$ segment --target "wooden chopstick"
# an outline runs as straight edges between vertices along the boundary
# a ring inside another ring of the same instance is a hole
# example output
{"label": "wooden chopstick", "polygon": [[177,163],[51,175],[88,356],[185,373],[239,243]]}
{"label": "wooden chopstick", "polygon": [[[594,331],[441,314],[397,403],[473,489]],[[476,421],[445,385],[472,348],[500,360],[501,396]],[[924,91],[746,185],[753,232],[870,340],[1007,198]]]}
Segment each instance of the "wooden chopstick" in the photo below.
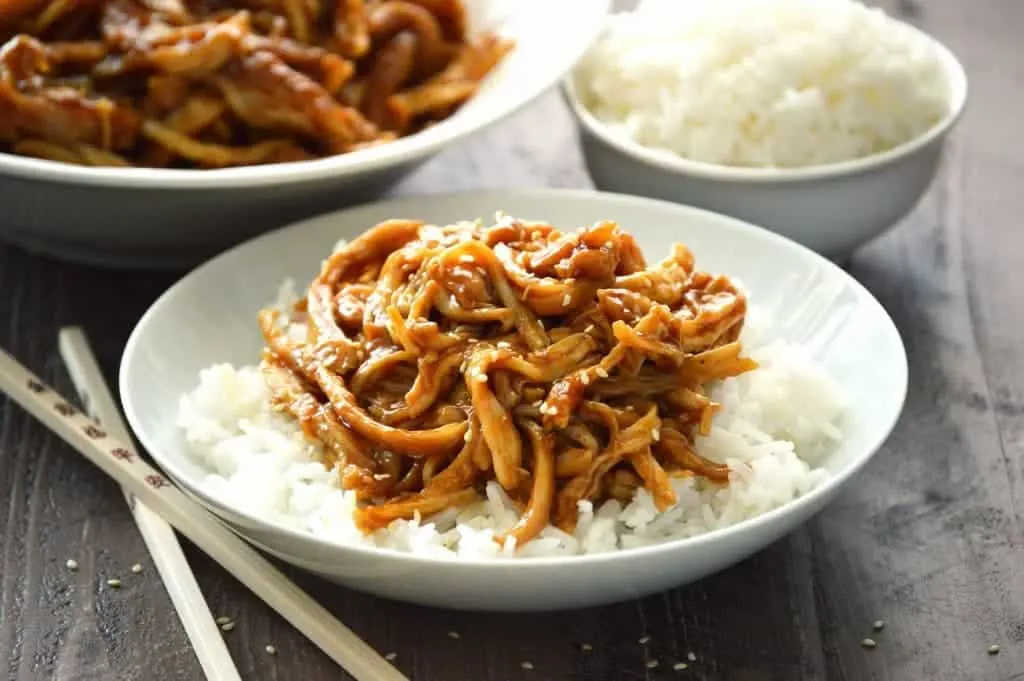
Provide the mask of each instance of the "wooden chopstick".
{"label": "wooden chopstick", "polygon": [[0,349],[0,389],[87,459],[93,463],[211,557],[301,632],[358,681],[409,681],[406,677],[241,539],[225,526],[218,518],[189,498],[142,458],[133,456],[126,444],[100,427],[98,423],[83,414],[4,351]]}
{"label": "wooden chopstick", "polygon": [[[133,516],[153,559],[206,677],[210,681],[241,681],[218,626],[199,587],[174,530],[144,504],[136,500],[129,491],[123,489]],[[132,446],[132,439],[109,390],[84,331],[76,327],[61,328],[58,337],[58,347],[84,409],[108,431],[121,440],[132,457],[139,456]]]}

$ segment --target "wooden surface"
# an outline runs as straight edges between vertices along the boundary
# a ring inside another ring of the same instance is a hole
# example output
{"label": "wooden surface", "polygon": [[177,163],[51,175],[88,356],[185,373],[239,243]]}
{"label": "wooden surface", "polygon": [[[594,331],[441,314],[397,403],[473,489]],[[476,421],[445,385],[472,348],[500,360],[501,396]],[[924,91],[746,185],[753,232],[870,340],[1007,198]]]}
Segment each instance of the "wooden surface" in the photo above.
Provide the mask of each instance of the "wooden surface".
{"label": "wooden surface", "polygon": [[[910,356],[911,388],[903,419],[882,452],[831,506],[805,527],[732,569],[671,593],[602,609],[537,616],[490,616],[437,611],[376,600],[300,574],[298,581],[382,652],[395,651],[399,667],[417,681],[497,681],[525,679],[656,680],[660,679],[994,681],[1024,680],[1024,341],[1024,293],[1013,272],[1024,263],[1024,147],[1019,129],[1024,101],[1024,63],[1018,46],[1024,11],[1021,0],[892,0],[886,5],[943,39],[964,60],[971,82],[971,106],[952,143],[941,178],[918,210],[898,228],[854,256],[849,269],[883,302],[902,332]],[[0,398],[0,679],[183,681],[202,676],[117,488],[18,409]],[[124,341],[138,315],[179,273],[110,273],[44,260],[0,246],[0,344],[68,394],[73,394],[56,351],[56,330],[65,323],[86,326],[112,379]],[[395,191],[401,194],[503,186],[589,186],[566,111],[551,93],[514,118],[439,157]],[[335,667],[201,554],[189,552],[215,613],[237,617],[237,627],[226,636],[245,679],[320,680],[340,678]],[[859,641],[871,634],[878,648],[865,651]],[[124,581],[119,591],[104,585],[109,576]],[[63,567],[68,557],[79,561],[77,573]],[[870,633],[876,619],[885,620],[884,631]],[[1002,646],[999,655],[986,654],[991,643]],[[139,576],[129,570],[136,561],[145,567]]]}

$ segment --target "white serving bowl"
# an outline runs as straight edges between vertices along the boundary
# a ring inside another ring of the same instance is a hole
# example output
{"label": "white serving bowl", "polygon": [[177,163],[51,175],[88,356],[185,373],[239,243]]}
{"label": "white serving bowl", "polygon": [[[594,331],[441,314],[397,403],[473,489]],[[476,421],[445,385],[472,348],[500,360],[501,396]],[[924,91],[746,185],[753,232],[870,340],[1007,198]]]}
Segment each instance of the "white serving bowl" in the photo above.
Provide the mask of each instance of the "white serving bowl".
{"label": "white serving bowl", "polygon": [[599,189],[667,200],[711,210],[761,225],[831,258],[843,259],[861,245],[893,226],[914,209],[936,176],[947,136],[963,112],[967,99],[967,78],[961,63],[944,45],[927,36],[936,46],[949,82],[949,107],[947,115],[922,135],[891,150],[861,159],[796,169],[743,168],[693,161],[664,150],[647,148],[613,132],[586,109],[577,92],[574,73],[565,79],[562,88],[566,99],[579,124],[579,135],[585,161],[592,179]]}
{"label": "white serving bowl", "polygon": [[0,225],[0,239],[15,242],[32,250],[94,264],[134,267],[171,266],[191,263],[266,230],[305,217],[359,202],[383,191],[443,149],[515,112],[563,78],[599,32],[611,0],[466,0],[472,26],[493,29],[516,41],[516,47],[469,102],[450,118],[422,132],[382,146],[312,161],[214,170],[92,168],[0,153],[0,205],[5,210]]}
{"label": "white serving bowl", "polygon": [[[898,332],[882,307],[862,286],[831,262],[782,237],[734,219],[670,203],[621,195],[552,190],[472,193],[413,198],[370,205],[322,216],[259,237],[210,260],[168,290],[145,314],[129,339],[120,366],[120,392],[126,416],[140,441],[169,476],[251,542],[287,562],[353,588],[401,600],[450,608],[513,611],[547,610],[594,605],[637,597],[683,584],[730,565],[776,540],[816,513],[864,466],[886,438],[901,412],[907,388],[907,360]],[[200,483],[207,472],[188,451],[182,433],[175,425],[180,396],[196,387],[198,371],[214,363],[256,364],[262,344],[255,313],[275,296],[281,280],[309,281],[339,238],[351,238],[382,219],[404,216],[440,223],[490,216],[499,209],[524,218],[543,219],[569,228],[611,218],[633,234],[653,261],[680,240],[693,248],[699,268],[737,276],[749,290],[752,303],[773,317],[776,337],[803,344],[840,385],[848,402],[842,425],[845,439],[823,462],[831,477],[807,495],[761,517],[694,538],[609,554],[552,558],[469,561],[428,558],[381,549],[335,543],[264,520],[203,491]]]}

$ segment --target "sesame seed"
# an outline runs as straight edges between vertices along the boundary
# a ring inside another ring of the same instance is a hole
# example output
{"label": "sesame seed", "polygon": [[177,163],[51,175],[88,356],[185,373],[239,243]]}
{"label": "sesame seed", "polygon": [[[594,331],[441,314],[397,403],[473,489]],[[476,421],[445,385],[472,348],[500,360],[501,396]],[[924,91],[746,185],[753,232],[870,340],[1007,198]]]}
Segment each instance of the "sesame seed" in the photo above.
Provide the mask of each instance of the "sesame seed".
{"label": "sesame seed", "polygon": [[140,574],[143,570],[142,564],[136,563],[131,568],[132,573],[136,574]]}
{"label": "sesame seed", "polygon": [[653,669],[658,667],[660,663],[656,660],[651,660],[646,663],[646,667],[649,669]]}
{"label": "sesame seed", "polygon": [[468,427],[464,435],[464,441],[467,443],[471,442],[472,438],[472,429]]}
{"label": "sesame seed", "polygon": [[450,631],[449,630],[448,635],[450,638],[458,640],[460,637],[459,633],[455,631]]}
{"label": "sesame seed", "polygon": [[651,429],[651,436],[653,440],[653,441],[658,442],[660,439],[660,431],[657,429]]}
{"label": "sesame seed", "polygon": [[589,375],[588,373],[585,373],[581,374],[580,379],[581,383],[586,386],[590,384],[591,380]]}
{"label": "sesame seed", "polygon": [[222,625],[232,621],[232,618],[227,616],[218,616],[215,620],[216,625]]}
{"label": "sesame seed", "polygon": [[688,666],[686,663],[678,662],[673,665],[673,669],[676,671],[682,671],[688,668]]}
{"label": "sesame seed", "polygon": [[64,566],[70,571],[77,571],[79,567],[78,561],[68,558]]}
{"label": "sesame seed", "polygon": [[474,377],[474,380],[481,383],[485,383],[489,380],[486,374],[478,371]]}
{"label": "sesame seed", "polygon": [[390,662],[395,660],[397,657],[397,653],[395,652],[389,652],[384,656],[386,660]]}
{"label": "sesame seed", "polygon": [[468,340],[467,338],[467,343],[471,345],[475,344],[479,341],[475,338],[469,338]]}
{"label": "sesame seed", "polygon": [[545,330],[545,326],[543,320],[538,319],[538,326],[539,326],[541,330]]}
{"label": "sesame seed", "polygon": [[650,640],[650,636],[642,636],[638,641],[638,643],[642,645],[647,644]]}
{"label": "sesame seed", "polygon": [[885,624],[883,620],[875,620],[872,625],[872,629],[877,632],[882,630],[884,628]]}
{"label": "sesame seed", "polygon": [[465,254],[459,257],[460,262],[469,264],[475,262],[475,261],[472,255]]}
{"label": "sesame seed", "polygon": [[1000,646],[997,644],[991,644],[987,650],[988,655],[995,655],[999,654],[1000,650]]}
{"label": "sesame seed", "polygon": [[225,632],[231,632],[235,627],[235,621],[229,621],[220,625],[221,630]]}
{"label": "sesame seed", "polygon": [[106,584],[110,587],[115,589],[121,587],[121,580],[114,578],[106,580]]}
{"label": "sesame seed", "polygon": [[499,348],[506,349],[511,349],[511,345],[509,342],[505,341],[499,341],[497,344]]}
{"label": "sesame seed", "polygon": [[531,662],[527,661],[523,661],[520,665],[522,669],[527,670],[533,670],[534,666]]}
{"label": "sesame seed", "polygon": [[697,659],[697,657],[692,651],[687,653],[687,659],[691,662],[695,662]]}
{"label": "sesame seed", "polygon": [[572,299],[570,294],[568,293],[567,293],[563,296],[562,301],[562,305],[564,306],[568,306],[571,302]]}
{"label": "sesame seed", "polygon": [[608,378],[609,375],[607,371],[602,367],[598,367],[595,371],[595,373],[601,378]]}
{"label": "sesame seed", "polygon": [[275,646],[269,644],[265,646],[265,650],[267,654],[272,655],[276,655],[277,651]]}
{"label": "sesame seed", "polygon": [[869,649],[874,649],[877,645],[874,639],[870,638],[864,638],[861,642],[862,647]]}
{"label": "sesame seed", "polygon": [[595,326],[593,324],[589,324],[585,329],[585,333],[590,333],[594,331],[595,330]]}
{"label": "sesame seed", "polygon": [[580,648],[584,651],[588,652],[593,650],[593,648],[591,644],[587,643],[583,643]]}

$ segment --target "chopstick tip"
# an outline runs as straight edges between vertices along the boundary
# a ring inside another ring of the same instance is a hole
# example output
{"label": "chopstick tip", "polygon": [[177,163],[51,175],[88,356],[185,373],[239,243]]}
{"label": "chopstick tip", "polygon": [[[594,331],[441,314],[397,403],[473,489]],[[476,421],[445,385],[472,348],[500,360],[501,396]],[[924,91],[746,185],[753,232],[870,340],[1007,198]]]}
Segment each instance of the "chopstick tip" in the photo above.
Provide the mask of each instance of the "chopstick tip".
{"label": "chopstick tip", "polygon": [[62,342],[66,342],[79,339],[85,335],[82,327],[74,325],[60,327],[58,331],[58,340]]}

